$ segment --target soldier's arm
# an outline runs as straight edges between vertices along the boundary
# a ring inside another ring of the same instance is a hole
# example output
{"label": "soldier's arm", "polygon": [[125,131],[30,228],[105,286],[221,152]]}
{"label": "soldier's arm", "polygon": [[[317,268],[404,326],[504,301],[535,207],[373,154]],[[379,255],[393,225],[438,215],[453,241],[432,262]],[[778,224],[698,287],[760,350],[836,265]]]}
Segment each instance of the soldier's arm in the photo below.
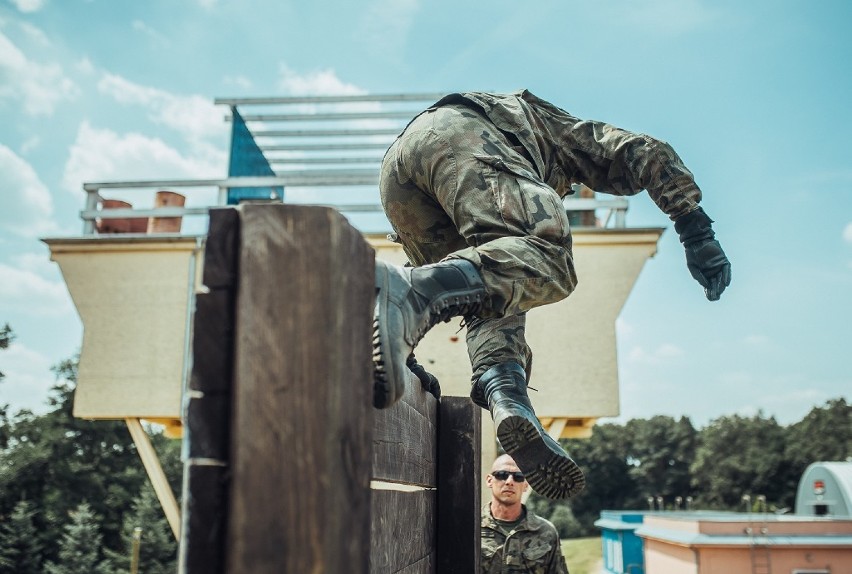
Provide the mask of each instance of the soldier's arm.
{"label": "soldier's arm", "polygon": [[575,180],[585,184],[595,190],[616,195],[634,195],[646,189],[657,206],[673,220],[696,209],[701,199],[701,192],[692,174],[675,151],[668,143],[643,134],[633,133],[603,122],[579,120],[563,136],[565,162],[572,165]]}
{"label": "soldier's arm", "polygon": [[561,550],[561,542],[557,536],[554,546],[554,550],[549,553],[549,558],[550,558],[548,567],[546,571],[547,574],[569,574],[566,562]]}

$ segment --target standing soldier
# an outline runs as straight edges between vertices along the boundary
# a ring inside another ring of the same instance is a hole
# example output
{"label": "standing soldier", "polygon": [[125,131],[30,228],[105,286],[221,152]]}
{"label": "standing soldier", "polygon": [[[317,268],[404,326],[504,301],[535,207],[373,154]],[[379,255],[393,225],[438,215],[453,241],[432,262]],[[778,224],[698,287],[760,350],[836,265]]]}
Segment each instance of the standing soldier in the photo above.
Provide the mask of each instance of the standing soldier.
{"label": "standing soldier", "polygon": [[718,299],[731,280],[730,265],[700,204],[701,193],[690,171],[667,143],[596,121],[583,121],[524,90],[514,94],[463,93],[449,95],[413,119],[387,151],[382,165],[380,187],[383,207],[412,267],[399,267],[376,261],[377,305],[374,338],[374,405],[385,409],[401,398],[408,373],[406,363],[416,345],[434,324],[463,315],[467,328],[467,345],[473,371],[471,400],[491,412],[500,446],[514,458],[535,491],[550,498],[566,498],[580,491],[585,483],[581,470],[560,445],[543,431],[527,396],[532,354],[523,336],[527,310],[566,298],[577,284],[568,219],[562,200],[575,182],[614,195],[632,195],[646,189],[655,204],[671,218],[685,248],[688,268],[711,302]]}
{"label": "standing soldier", "polygon": [[482,508],[481,523],[481,574],[568,574],[557,530],[552,523],[536,515],[522,504],[522,497],[527,488],[526,478],[509,455],[502,455],[494,461],[491,472],[485,479],[491,494],[491,501]]}

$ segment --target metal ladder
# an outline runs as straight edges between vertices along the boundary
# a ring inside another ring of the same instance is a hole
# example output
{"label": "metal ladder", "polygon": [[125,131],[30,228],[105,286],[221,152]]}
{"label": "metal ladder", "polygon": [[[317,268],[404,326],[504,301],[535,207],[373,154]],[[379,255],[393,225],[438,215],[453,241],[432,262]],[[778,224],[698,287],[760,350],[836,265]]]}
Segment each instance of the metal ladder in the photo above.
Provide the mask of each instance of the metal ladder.
{"label": "metal ladder", "polygon": [[749,524],[745,530],[750,539],[750,553],[752,574],[772,574],[771,564],[770,547],[767,540],[768,530],[766,518],[766,499],[764,495],[759,495],[756,500],[757,504],[757,509],[761,514],[761,524],[756,534],[752,516],[751,497],[748,495],[743,495],[743,501],[746,505],[749,516]]}

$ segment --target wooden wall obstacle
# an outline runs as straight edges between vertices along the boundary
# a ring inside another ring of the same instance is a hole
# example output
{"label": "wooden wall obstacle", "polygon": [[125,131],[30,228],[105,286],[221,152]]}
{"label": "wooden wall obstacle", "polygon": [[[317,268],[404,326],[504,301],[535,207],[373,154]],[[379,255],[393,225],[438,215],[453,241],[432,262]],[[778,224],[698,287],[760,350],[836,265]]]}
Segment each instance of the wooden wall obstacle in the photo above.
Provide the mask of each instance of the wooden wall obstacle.
{"label": "wooden wall obstacle", "polygon": [[180,571],[185,574],[344,573],[452,574],[478,572],[479,528],[480,411],[467,398],[449,397],[438,401],[412,379],[401,402],[386,410],[372,409],[371,331],[374,300],[374,252],[357,230],[332,208],[276,204],[249,205],[213,211],[205,247],[203,281],[208,291],[197,296],[193,340],[193,365],[188,394]]}

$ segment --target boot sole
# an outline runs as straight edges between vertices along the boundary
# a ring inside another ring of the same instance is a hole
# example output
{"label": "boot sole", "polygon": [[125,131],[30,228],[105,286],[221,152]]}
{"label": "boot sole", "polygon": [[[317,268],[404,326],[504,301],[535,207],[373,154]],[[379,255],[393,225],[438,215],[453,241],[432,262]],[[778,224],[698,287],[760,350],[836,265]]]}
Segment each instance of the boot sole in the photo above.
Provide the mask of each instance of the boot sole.
{"label": "boot sole", "polygon": [[387,268],[381,262],[376,261],[375,272],[376,298],[377,311],[373,324],[373,349],[372,358],[374,366],[373,395],[373,404],[375,408],[383,409],[389,407],[399,400],[404,392],[404,386],[397,384],[398,374],[394,372],[393,362],[389,358],[388,341],[382,341],[383,334],[387,338],[387,330],[386,319],[389,300],[389,285],[390,281]]}
{"label": "boot sole", "polygon": [[502,448],[512,457],[523,472],[535,492],[550,499],[567,499],[579,493],[585,487],[585,478],[580,468],[561,448],[557,450],[547,443],[541,431],[524,416],[509,416],[501,422],[497,430],[497,435]]}

